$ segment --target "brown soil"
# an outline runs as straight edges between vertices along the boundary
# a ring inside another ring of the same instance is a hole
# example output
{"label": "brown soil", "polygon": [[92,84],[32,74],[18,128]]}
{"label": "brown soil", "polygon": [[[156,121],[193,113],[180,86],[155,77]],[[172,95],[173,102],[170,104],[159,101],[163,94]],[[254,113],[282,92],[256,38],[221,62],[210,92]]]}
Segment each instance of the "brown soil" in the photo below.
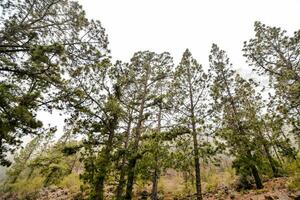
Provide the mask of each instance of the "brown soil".
{"label": "brown soil", "polygon": [[297,198],[298,194],[297,192],[295,193],[290,192],[286,187],[287,178],[274,178],[264,183],[264,188],[259,190],[251,190],[240,192],[233,191],[227,188],[223,188],[218,190],[214,193],[208,193],[204,195],[204,200],[233,200],[231,199],[238,200],[289,200],[293,200]]}

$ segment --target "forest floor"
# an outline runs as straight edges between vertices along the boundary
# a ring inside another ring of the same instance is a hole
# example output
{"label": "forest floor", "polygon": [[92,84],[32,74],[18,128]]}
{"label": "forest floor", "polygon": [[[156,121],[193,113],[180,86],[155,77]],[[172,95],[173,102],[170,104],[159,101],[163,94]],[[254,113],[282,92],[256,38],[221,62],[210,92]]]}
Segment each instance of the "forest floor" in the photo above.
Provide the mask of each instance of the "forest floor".
{"label": "forest floor", "polygon": [[[238,192],[233,189],[229,187],[224,186],[216,188],[214,191],[208,192],[203,193],[203,200],[300,200],[300,191],[292,192],[288,190],[287,185],[288,178],[283,177],[281,178],[275,178],[264,182],[264,188],[259,190],[246,190]],[[78,198],[74,192],[70,192],[68,189],[57,187],[51,187],[49,188],[44,188],[36,195],[32,196],[31,195],[32,199],[41,200],[65,200],[78,199]],[[163,195],[160,199],[169,200],[193,200],[196,198],[193,196],[179,197],[174,196],[171,191]],[[17,195],[11,194],[0,194],[0,199],[7,200],[16,200],[20,199]],[[141,192],[139,195],[135,197],[135,200],[145,200],[150,199],[148,192],[143,196]],[[111,199],[110,197],[106,197],[107,200]],[[172,184],[176,184],[172,180]]]}
{"label": "forest floor", "polygon": [[289,200],[300,199],[300,191],[296,192],[291,192],[286,188],[288,178],[281,177],[283,178],[276,178],[268,180],[269,181],[264,182],[264,188],[259,190],[254,189],[252,190],[247,190],[239,192],[231,190],[231,189],[224,187],[226,188],[220,188],[214,192],[204,194],[204,200],[233,200],[231,199],[240,200],[277,200],[275,199],[282,200]]}
{"label": "forest floor", "polygon": [[[300,190],[292,192],[287,188],[289,177],[281,177],[279,178],[275,178],[264,181],[264,188],[259,190],[255,189],[239,191],[239,192],[234,189],[234,186],[220,186],[209,192],[203,192],[203,200],[300,200]],[[181,184],[177,184],[181,181],[175,178],[174,174],[170,174],[172,175],[168,177],[165,176],[162,180],[161,184],[163,184],[166,190],[160,199],[169,200],[194,200],[195,196],[191,195],[187,196],[178,196],[178,191],[183,189]],[[144,190],[139,192],[139,195],[134,200],[145,200],[149,199],[150,194]],[[150,191],[149,189],[146,190]]]}

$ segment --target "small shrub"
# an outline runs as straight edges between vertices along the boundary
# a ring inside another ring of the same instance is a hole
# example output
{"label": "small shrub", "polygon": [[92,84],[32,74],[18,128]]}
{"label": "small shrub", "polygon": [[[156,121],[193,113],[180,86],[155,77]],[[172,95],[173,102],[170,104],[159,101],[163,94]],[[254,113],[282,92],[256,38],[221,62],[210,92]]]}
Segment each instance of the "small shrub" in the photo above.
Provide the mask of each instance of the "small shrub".
{"label": "small shrub", "polygon": [[43,186],[43,184],[44,178],[37,176],[32,179],[28,180],[22,180],[15,182],[17,183],[11,184],[9,185],[10,191],[16,193],[20,198],[21,199],[35,199],[39,191]]}
{"label": "small shrub", "polygon": [[288,189],[292,191],[296,191],[300,190],[300,176],[293,176],[295,177],[291,177],[287,183],[287,185]]}
{"label": "small shrub", "polygon": [[58,185],[59,187],[66,188],[72,193],[76,193],[80,191],[80,187],[82,183],[81,182],[79,176],[75,174],[69,174],[68,176],[64,177],[64,178]]}
{"label": "small shrub", "polygon": [[290,176],[289,181],[288,179],[287,185],[288,189],[292,191],[300,190],[300,158],[298,157],[295,161],[291,162],[285,164],[284,169],[285,173],[289,176]]}

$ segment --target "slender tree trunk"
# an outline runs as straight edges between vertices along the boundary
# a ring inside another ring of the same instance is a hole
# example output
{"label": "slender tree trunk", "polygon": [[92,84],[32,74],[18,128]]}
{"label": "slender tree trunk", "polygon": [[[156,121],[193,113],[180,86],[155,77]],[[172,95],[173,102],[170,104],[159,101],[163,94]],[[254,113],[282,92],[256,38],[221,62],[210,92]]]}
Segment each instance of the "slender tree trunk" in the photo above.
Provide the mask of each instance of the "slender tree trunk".
{"label": "slender tree trunk", "polygon": [[[150,76],[150,67],[149,65],[147,70],[146,75],[143,86],[143,95],[141,101],[138,117],[138,121],[137,126],[135,130],[135,139],[132,150],[136,153],[138,150],[141,134],[142,124],[145,119],[144,118],[144,110],[146,101],[148,86],[148,80]],[[132,198],[132,193],[135,175],[135,168],[138,157],[138,155],[133,155],[133,156],[129,161],[128,170],[127,185],[126,189],[125,200],[131,200]]]}
{"label": "slender tree trunk", "polygon": [[199,156],[198,145],[196,135],[197,134],[193,133],[194,147],[194,160],[195,160],[194,162],[195,166],[196,182],[196,187],[197,195],[196,193],[197,200],[202,200],[201,183],[200,166]]}
{"label": "slender tree trunk", "polygon": [[122,198],[123,193],[123,189],[126,183],[125,178],[126,171],[125,168],[125,159],[123,159],[121,169],[119,182],[117,188],[116,196],[116,200],[121,200]]}
{"label": "slender tree trunk", "polygon": [[289,145],[290,151],[291,149],[290,158],[292,158],[294,160],[298,159],[296,157],[297,154],[293,148],[292,150],[290,143],[289,142],[289,138],[287,137],[281,127],[280,130],[280,131],[282,135],[285,139],[285,142]]}
{"label": "slender tree trunk", "polygon": [[[151,199],[153,200],[157,200],[158,198],[158,186],[159,172],[158,159],[159,161],[157,150],[155,150],[154,155],[155,162],[154,165],[154,171],[152,179],[152,190]],[[157,130],[156,134],[159,134],[161,130],[161,123],[162,111],[162,107],[161,102],[159,106],[158,119],[158,123]],[[157,143],[158,145],[158,141],[154,141]]]}
{"label": "slender tree trunk", "polygon": [[273,147],[274,152],[278,161],[279,161],[280,165],[281,168],[283,166],[283,162],[281,157],[279,156],[276,145],[272,145]]}
{"label": "slender tree trunk", "polygon": [[104,197],[104,189],[105,175],[103,174],[98,177],[96,178],[98,179],[96,184],[95,195],[95,200],[102,200],[106,199]]}
{"label": "slender tree trunk", "polygon": [[[258,189],[262,189],[263,187],[263,185],[260,177],[259,174],[257,167],[253,164],[251,163],[249,167],[251,171],[253,177],[255,181],[256,187]],[[250,163],[253,159],[253,157],[250,150],[248,149],[246,153],[248,157],[250,159]]]}
{"label": "slender tree trunk", "polygon": [[76,163],[78,159],[77,152],[74,157],[74,161],[73,161],[71,166],[70,169],[70,175],[72,173],[75,167]]}
{"label": "slender tree trunk", "polygon": [[104,155],[103,162],[101,162],[101,165],[98,174],[96,176],[95,192],[94,196],[95,200],[104,200],[104,185],[107,173],[107,169],[110,163],[110,150],[107,154],[106,153],[108,150],[103,154],[106,154],[106,155]]}
{"label": "slender tree trunk", "polygon": [[[39,139],[34,146],[30,151],[23,161],[22,165],[25,167],[28,161],[31,157],[33,153],[36,149],[39,144]],[[11,182],[11,183],[15,183],[18,179],[20,175],[23,171],[24,168],[19,168],[21,169],[17,171]]]}
{"label": "slender tree trunk", "polygon": [[[123,193],[123,189],[126,183],[125,179],[126,169],[125,165],[126,163],[126,154],[124,154],[122,158],[122,162],[120,168],[120,175],[119,182],[117,188],[116,196],[116,200],[121,200],[122,198]],[[128,122],[125,139],[124,148],[126,151],[128,148],[128,144],[130,135],[132,119],[132,115],[131,113]]]}
{"label": "slender tree trunk", "polygon": [[30,170],[29,175],[28,173],[27,180],[29,180],[30,179],[34,171],[34,167],[31,167]]}
{"label": "slender tree trunk", "polygon": [[157,200],[158,198],[158,179],[159,177],[157,168],[155,168],[154,173],[152,179],[152,189],[151,200]]}
{"label": "slender tree trunk", "polygon": [[267,140],[264,136],[261,130],[259,129],[258,131],[260,139],[262,142],[263,147],[267,157],[269,163],[272,170],[273,176],[275,177],[279,177],[279,173],[277,168],[275,164],[272,156],[269,149],[269,144],[268,146],[269,141],[267,141]]}
{"label": "slender tree trunk", "polygon": [[257,169],[255,165],[252,165],[250,166],[253,177],[255,181],[256,187],[258,189],[262,189],[263,187],[263,185]]}
{"label": "slender tree trunk", "polygon": [[194,104],[192,86],[193,88],[191,81],[191,75],[189,67],[188,69],[188,75],[189,87],[190,107],[191,116],[192,134],[193,139],[194,157],[194,163],[196,179],[196,199],[198,200],[202,200],[201,181],[200,168],[199,153],[197,137],[196,122],[194,110],[195,109]]}
{"label": "slender tree trunk", "polygon": [[131,200],[132,198],[132,193],[134,181],[135,172],[135,168],[134,170],[136,164],[137,158],[135,157],[129,160],[128,171],[128,176],[127,185],[126,189],[125,200]]}
{"label": "slender tree trunk", "polygon": [[264,120],[263,119],[263,123],[266,133],[266,134],[268,138],[271,143],[271,145],[273,149],[277,159],[279,162],[282,168],[283,163],[282,160],[279,155],[277,151],[277,147],[275,143],[275,146],[272,142],[272,138],[269,133],[269,129],[266,124]]}
{"label": "slender tree trunk", "polygon": [[185,185],[185,189],[189,188],[188,187],[188,173],[185,171],[183,171],[183,177]]}
{"label": "slender tree trunk", "polygon": [[101,161],[99,168],[101,168],[97,170],[96,180],[95,191],[95,200],[104,200],[104,189],[105,181],[107,174],[107,172],[111,162],[111,152],[113,148],[113,140],[115,136],[115,130],[117,127],[118,119],[118,115],[116,112],[114,116],[112,119],[108,119],[108,125],[107,129],[109,135],[106,144],[103,154],[100,155],[103,157],[102,163]]}
{"label": "slender tree trunk", "polygon": [[195,179],[192,169],[189,174],[190,174],[192,186],[193,185],[195,184]]}
{"label": "slender tree trunk", "polygon": [[268,160],[273,173],[274,178],[275,177],[279,177],[279,173],[277,167],[276,167],[272,156],[271,156],[268,146],[264,143],[266,142],[263,142],[263,146]]}

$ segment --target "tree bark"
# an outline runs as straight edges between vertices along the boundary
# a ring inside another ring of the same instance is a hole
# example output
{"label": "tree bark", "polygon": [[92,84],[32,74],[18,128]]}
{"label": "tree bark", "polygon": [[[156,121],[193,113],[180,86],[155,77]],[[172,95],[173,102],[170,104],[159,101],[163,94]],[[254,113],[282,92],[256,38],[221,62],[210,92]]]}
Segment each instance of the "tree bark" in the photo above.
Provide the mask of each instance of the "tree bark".
{"label": "tree bark", "polygon": [[262,189],[263,187],[263,185],[257,169],[255,165],[252,165],[250,166],[253,177],[255,181],[256,187],[258,189]]}
{"label": "tree bark", "polygon": [[159,175],[158,177],[158,172],[157,168],[155,168],[152,179],[152,189],[151,200],[157,200],[158,198],[158,181]]}
{"label": "tree bark", "polygon": [[105,181],[107,174],[108,169],[111,162],[111,152],[113,148],[113,140],[115,136],[115,130],[117,127],[118,119],[118,115],[116,112],[112,119],[110,119],[109,118],[107,127],[109,136],[104,150],[102,155],[103,157],[103,159],[99,167],[101,168],[97,170],[98,172],[97,176],[96,174],[95,194],[95,200],[104,200],[104,187]]}
{"label": "tree bark", "polygon": [[[125,179],[126,169],[125,165],[126,163],[126,154],[124,154],[122,158],[122,162],[120,168],[120,175],[119,182],[117,187],[116,196],[116,200],[122,200],[123,190],[124,187],[126,183]],[[128,144],[130,135],[132,119],[132,112],[129,117],[128,122],[126,133],[126,137],[124,145],[124,149],[127,150],[128,148]]]}
{"label": "tree bark", "polygon": [[105,175],[103,174],[101,175],[98,177],[97,176],[97,180],[95,192],[95,200],[104,200],[104,189]]}
{"label": "tree bark", "polygon": [[263,142],[263,146],[268,160],[273,173],[274,178],[275,177],[279,177],[279,174],[278,169],[275,165],[273,158],[271,155],[268,147],[265,143],[266,142]]}
{"label": "tree bark", "polygon": [[196,193],[197,200],[202,200],[201,182],[200,167],[199,156],[198,145],[197,141],[196,134],[197,133],[193,132],[194,149],[194,160],[195,160],[194,162],[195,166],[196,182],[196,187],[197,195]]}
{"label": "tree bark", "polygon": [[200,167],[198,143],[197,138],[196,122],[194,110],[195,109],[194,104],[192,86],[193,88],[191,81],[191,76],[189,68],[188,69],[188,74],[189,88],[190,106],[191,118],[192,132],[194,151],[194,163],[196,179],[196,199],[198,200],[202,200],[201,181]]}
{"label": "tree bark", "polygon": [[[157,200],[158,198],[158,185],[159,173],[158,158],[159,160],[157,153],[158,155],[157,151],[154,151],[154,157],[155,161],[154,166],[154,171],[152,179],[152,188],[151,199],[153,200]],[[157,130],[156,134],[159,134],[161,130],[161,122],[162,112],[162,108],[161,101],[159,105],[158,119],[158,123]],[[154,142],[158,143],[158,141],[156,141]]]}
{"label": "tree bark", "polygon": [[134,170],[136,163],[137,159],[136,156],[130,160],[129,159],[128,171],[129,169],[128,174],[127,186],[126,189],[125,200],[131,200],[132,198],[132,193],[134,181],[135,172],[135,168]]}
{"label": "tree bark", "polygon": [[[141,135],[142,124],[144,120],[144,111],[146,100],[146,99],[148,92],[147,93],[148,87],[148,81],[150,77],[150,66],[148,66],[146,73],[145,79],[143,85],[143,95],[141,101],[138,117],[138,122],[135,131],[135,140],[133,146],[133,152],[137,152],[138,151],[139,143]],[[132,193],[135,175],[135,168],[138,156],[139,155],[133,155],[133,156],[129,161],[128,171],[127,184],[125,198],[125,200],[131,200],[132,198]]]}

